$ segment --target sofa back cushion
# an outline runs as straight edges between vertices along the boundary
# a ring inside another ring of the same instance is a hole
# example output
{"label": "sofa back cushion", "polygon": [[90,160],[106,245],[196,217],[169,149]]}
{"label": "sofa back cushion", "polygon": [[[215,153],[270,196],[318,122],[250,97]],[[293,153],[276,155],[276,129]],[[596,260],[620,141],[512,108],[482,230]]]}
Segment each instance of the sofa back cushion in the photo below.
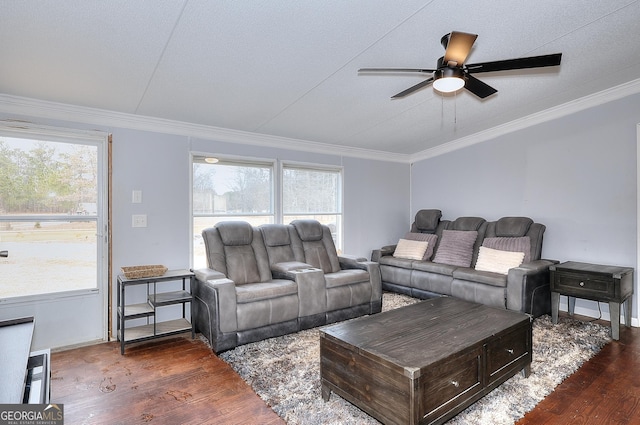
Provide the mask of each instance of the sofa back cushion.
{"label": "sofa back cushion", "polygon": [[415,220],[412,227],[416,226],[415,227],[416,230],[421,233],[435,233],[439,223],[442,216],[441,210],[433,209],[422,209],[417,212],[415,216]]}
{"label": "sofa back cushion", "polygon": [[[484,238],[519,238],[528,237],[530,247],[528,257],[526,249],[521,252],[525,252],[525,263],[530,261],[539,260],[541,256],[543,237],[546,227],[539,223],[535,223],[530,217],[503,217],[496,221],[488,223]],[[513,239],[509,242],[505,239],[500,242],[502,248],[488,245],[483,243],[484,246],[495,247],[495,249],[512,250],[506,248],[507,244],[511,244],[516,245],[522,243],[523,240]]]}
{"label": "sofa back cushion", "polygon": [[227,269],[227,277],[232,280],[238,285],[260,282],[260,276],[257,261],[252,248],[251,245],[229,245],[225,247],[225,253]]}
{"label": "sofa back cushion", "polygon": [[296,261],[304,262],[322,270],[325,274],[340,271],[340,266],[336,248],[331,235],[330,229],[317,221],[309,220],[295,220],[290,223],[296,231],[292,233],[292,245]]}
{"label": "sofa back cushion", "polygon": [[268,260],[262,237],[259,231],[246,222],[240,221],[219,222],[212,228],[205,229],[202,233],[207,253],[208,267],[223,273],[237,284],[262,282],[271,280],[272,276],[269,267]]}
{"label": "sofa back cushion", "polygon": [[503,237],[518,237],[526,235],[534,221],[527,217],[503,217],[498,220],[495,225],[495,230],[496,236]]}
{"label": "sofa back cushion", "polygon": [[280,224],[264,224],[259,227],[260,232],[261,232],[267,253],[270,265],[287,262],[296,261],[291,243],[290,229],[291,231],[293,226]]}

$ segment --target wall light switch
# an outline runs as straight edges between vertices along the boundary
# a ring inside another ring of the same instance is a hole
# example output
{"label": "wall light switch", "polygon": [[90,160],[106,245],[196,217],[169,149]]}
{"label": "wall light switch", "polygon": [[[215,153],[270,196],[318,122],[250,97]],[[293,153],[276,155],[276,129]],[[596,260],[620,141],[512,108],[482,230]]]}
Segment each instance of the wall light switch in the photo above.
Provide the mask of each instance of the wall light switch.
{"label": "wall light switch", "polygon": [[132,203],[142,203],[142,191],[140,190],[133,190],[132,193]]}
{"label": "wall light switch", "polygon": [[147,227],[147,215],[145,214],[141,214],[137,215],[132,215],[132,227]]}

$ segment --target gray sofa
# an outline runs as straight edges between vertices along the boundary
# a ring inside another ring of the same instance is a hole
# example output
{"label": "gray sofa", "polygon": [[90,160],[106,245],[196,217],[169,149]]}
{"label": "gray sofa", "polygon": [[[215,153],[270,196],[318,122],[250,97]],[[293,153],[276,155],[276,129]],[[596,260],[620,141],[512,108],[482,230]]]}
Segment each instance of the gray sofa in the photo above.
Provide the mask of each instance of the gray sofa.
{"label": "gray sofa", "polygon": [[[545,226],[527,217],[507,217],[491,222],[479,217],[461,217],[451,221],[441,219],[442,215],[440,209],[418,210],[410,232],[400,238],[414,240],[429,239],[430,248],[421,259],[398,258],[394,255],[397,245],[390,245],[373,251],[371,260],[379,263],[383,290],[406,294],[419,298],[447,295],[482,304],[529,313],[535,317],[550,313],[549,266],[559,261],[541,259],[542,244]],[[502,255],[525,254],[522,264],[499,272],[483,270],[491,253]],[[458,264],[457,251],[466,251],[469,264]],[[467,237],[467,250],[458,250],[456,238]],[[481,268],[478,259],[481,251],[483,256]],[[443,235],[446,235],[446,249],[443,245]]]}
{"label": "gray sofa", "polygon": [[214,351],[219,352],[244,344],[321,325],[381,311],[382,293],[378,264],[367,259],[338,255],[328,227],[314,220],[297,220],[288,225],[264,225],[256,228],[245,222],[222,222],[202,232],[207,254],[208,269],[195,270],[193,317],[196,329],[208,339]]}

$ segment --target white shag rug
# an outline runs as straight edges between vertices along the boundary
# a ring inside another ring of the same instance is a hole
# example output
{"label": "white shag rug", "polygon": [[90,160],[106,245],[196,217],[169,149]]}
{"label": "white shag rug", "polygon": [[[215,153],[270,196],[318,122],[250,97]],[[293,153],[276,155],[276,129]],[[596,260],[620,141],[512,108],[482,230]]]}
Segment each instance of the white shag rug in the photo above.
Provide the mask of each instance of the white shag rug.
{"label": "white shag rug", "polygon": [[[349,425],[380,424],[377,420],[332,392],[328,403],[322,399],[319,366],[319,327],[283,336],[241,346],[220,354],[219,357],[226,361],[287,424],[340,424]],[[447,425],[491,424],[496,425],[513,424],[531,410],[560,383],[600,350],[610,339],[609,328],[595,323],[579,321],[569,318],[561,318],[556,326],[551,323],[549,315],[536,318],[533,323],[533,358],[530,377],[525,378],[519,373],[449,421]],[[383,312],[419,301],[400,294],[384,293],[383,298]]]}

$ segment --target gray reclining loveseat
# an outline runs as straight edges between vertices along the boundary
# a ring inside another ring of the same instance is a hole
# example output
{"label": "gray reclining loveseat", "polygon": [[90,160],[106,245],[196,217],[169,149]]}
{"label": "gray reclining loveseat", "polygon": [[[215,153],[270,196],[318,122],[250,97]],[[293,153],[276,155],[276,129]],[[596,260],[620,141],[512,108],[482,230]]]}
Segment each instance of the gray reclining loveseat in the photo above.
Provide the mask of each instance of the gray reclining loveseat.
{"label": "gray reclining loveseat", "polygon": [[219,352],[244,344],[366,314],[378,313],[382,306],[382,292],[378,264],[365,259],[338,255],[328,227],[314,220],[297,220],[288,225],[272,224],[254,228],[247,222],[222,222],[202,232],[207,254],[208,269],[195,270],[193,314],[196,329],[208,339],[214,351]]}
{"label": "gray reclining loveseat", "polygon": [[[460,217],[453,221],[441,220],[442,213],[439,209],[419,210],[409,232],[400,239],[427,241],[428,248],[421,259],[413,259],[394,256],[397,245],[389,245],[372,252],[372,261],[379,261],[383,290],[407,294],[420,299],[443,295],[451,296],[487,305],[528,313],[536,317],[550,312],[549,266],[559,261],[541,259],[543,235],[546,227],[527,217],[504,217],[490,223],[479,217]],[[501,266],[492,264],[489,257],[491,253],[499,255],[523,254],[522,264],[497,272],[491,268]],[[478,259],[481,253],[485,255],[480,266]]]}

